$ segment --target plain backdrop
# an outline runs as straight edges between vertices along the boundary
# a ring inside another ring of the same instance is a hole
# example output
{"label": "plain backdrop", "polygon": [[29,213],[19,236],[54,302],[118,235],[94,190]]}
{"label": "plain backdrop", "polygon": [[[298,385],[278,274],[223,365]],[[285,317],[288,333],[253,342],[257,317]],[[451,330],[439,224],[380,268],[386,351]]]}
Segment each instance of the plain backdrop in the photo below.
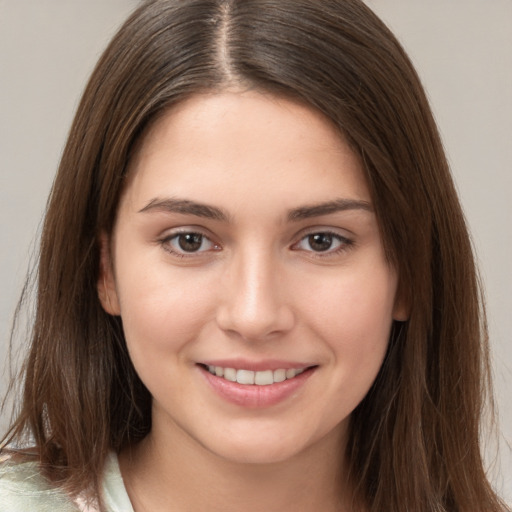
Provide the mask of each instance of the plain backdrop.
{"label": "plain backdrop", "polygon": [[[368,4],[381,16],[402,42],[417,68],[429,95],[442,135],[472,234],[486,288],[496,387],[501,416],[500,462],[491,473],[496,487],[512,503],[512,399],[512,224],[512,0],[367,0]],[[37,239],[37,232],[47,197],[78,99],[95,62],[115,30],[136,4],[137,0],[0,0],[0,287],[0,365],[6,358],[12,316]],[[4,391],[7,377],[5,373],[0,383],[0,396]],[[0,429],[6,426],[6,417],[0,419]]]}

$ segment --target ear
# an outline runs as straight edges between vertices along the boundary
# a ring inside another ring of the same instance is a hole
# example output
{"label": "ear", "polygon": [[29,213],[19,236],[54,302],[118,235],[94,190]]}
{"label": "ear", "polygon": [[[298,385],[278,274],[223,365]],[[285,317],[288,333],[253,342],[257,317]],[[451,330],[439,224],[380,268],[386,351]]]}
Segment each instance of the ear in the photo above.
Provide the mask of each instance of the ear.
{"label": "ear", "polygon": [[393,320],[397,321],[404,322],[408,320],[410,315],[410,301],[407,293],[403,286],[399,284],[396,294],[395,299],[393,310]]}
{"label": "ear", "polygon": [[409,309],[405,307],[397,302],[394,307],[393,314],[393,320],[403,322],[407,321],[409,318]]}
{"label": "ear", "polygon": [[103,309],[109,314],[115,316],[120,316],[120,307],[115,283],[110,246],[110,240],[106,233],[102,233],[99,240],[100,248],[100,252],[99,273],[97,285],[98,296]]}

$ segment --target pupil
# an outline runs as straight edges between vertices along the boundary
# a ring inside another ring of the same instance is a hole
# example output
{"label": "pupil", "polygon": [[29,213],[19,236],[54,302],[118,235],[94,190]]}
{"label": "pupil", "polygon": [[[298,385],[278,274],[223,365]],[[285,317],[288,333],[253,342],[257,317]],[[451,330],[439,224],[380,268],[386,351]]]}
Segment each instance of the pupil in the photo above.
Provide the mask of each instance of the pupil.
{"label": "pupil", "polygon": [[308,239],[311,248],[316,251],[320,252],[325,251],[331,248],[332,242],[332,236],[326,233],[317,233],[319,234],[310,235]]}
{"label": "pupil", "polygon": [[179,236],[178,242],[181,249],[187,252],[192,252],[196,251],[201,248],[202,242],[202,235],[197,233],[189,233],[187,234],[183,234]]}

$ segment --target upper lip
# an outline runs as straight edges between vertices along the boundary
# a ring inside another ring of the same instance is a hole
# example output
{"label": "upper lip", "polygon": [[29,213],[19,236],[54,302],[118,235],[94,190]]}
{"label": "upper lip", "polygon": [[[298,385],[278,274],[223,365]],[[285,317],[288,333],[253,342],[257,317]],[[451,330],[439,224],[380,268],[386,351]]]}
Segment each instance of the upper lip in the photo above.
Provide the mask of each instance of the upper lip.
{"label": "upper lip", "polygon": [[257,361],[237,358],[235,359],[224,359],[206,360],[199,363],[208,366],[216,366],[224,368],[228,368],[241,369],[253,371],[259,371],[283,369],[305,369],[309,367],[315,366],[315,364],[295,361],[289,361],[270,359]]}

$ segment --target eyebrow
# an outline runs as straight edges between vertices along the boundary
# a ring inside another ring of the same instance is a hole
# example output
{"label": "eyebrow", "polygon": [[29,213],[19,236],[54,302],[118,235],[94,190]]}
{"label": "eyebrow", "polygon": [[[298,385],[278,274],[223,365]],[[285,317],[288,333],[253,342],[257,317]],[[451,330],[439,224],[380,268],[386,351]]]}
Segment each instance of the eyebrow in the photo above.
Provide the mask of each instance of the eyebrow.
{"label": "eyebrow", "polygon": [[288,214],[288,221],[297,221],[320,216],[327,215],[338,212],[350,210],[361,210],[371,212],[373,212],[372,204],[367,201],[351,199],[337,199],[332,201],[301,207],[291,210]]}
{"label": "eyebrow", "polygon": [[[228,222],[230,216],[223,210],[217,207],[185,199],[169,198],[162,199],[154,198],[138,212],[141,213],[154,211],[185,214],[219,221]],[[352,210],[360,210],[374,212],[371,204],[367,201],[351,199],[337,199],[332,201],[299,207],[289,211],[287,215],[288,221],[298,221],[310,218],[317,217],[343,211]]]}
{"label": "eyebrow", "polygon": [[162,199],[154,198],[148,204],[139,211],[139,213],[154,211],[185,214],[227,222],[229,216],[222,209],[202,203],[198,203],[190,200],[170,198]]}

